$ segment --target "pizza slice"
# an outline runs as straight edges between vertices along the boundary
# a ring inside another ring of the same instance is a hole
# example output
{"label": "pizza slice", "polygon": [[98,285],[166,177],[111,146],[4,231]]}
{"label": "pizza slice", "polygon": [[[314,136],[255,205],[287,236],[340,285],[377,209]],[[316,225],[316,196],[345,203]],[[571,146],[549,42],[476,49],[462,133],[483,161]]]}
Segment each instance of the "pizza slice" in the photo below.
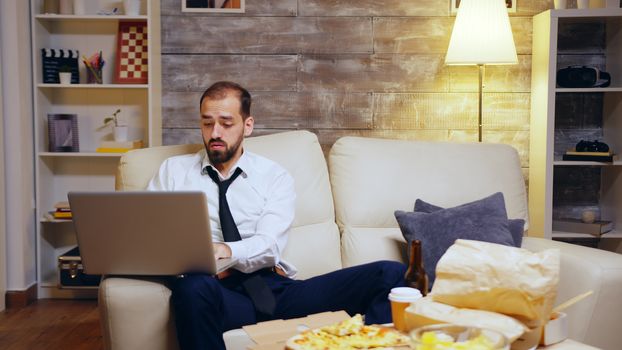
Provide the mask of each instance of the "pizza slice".
{"label": "pizza slice", "polygon": [[370,325],[364,325],[361,315],[357,315],[347,320],[331,325],[312,330],[308,330],[289,339],[286,344],[286,349],[293,350],[355,350],[370,349],[377,350],[390,349],[395,346],[407,345],[409,342],[409,338],[401,333],[393,329],[385,327]]}

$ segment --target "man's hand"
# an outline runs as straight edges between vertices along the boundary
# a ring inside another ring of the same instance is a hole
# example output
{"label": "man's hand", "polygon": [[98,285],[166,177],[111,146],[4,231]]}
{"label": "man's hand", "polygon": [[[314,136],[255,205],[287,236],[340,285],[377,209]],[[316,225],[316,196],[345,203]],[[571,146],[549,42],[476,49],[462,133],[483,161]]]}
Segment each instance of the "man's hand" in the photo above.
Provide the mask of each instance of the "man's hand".
{"label": "man's hand", "polygon": [[214,249],[214,254],[216,259],[227,258],[231,257],[232,254],[231,249],[226,243],[217,243],[215,241],[213,245]]}

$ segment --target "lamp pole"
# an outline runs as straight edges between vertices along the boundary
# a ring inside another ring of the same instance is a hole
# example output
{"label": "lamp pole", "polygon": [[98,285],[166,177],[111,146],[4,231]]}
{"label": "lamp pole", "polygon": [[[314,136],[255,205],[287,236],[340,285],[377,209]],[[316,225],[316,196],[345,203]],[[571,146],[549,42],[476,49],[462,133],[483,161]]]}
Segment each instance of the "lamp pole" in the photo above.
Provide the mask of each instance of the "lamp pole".
{"label": "lamp pole", "polygon": [[483,121],[482,123],[483,117],[482,119],[483,109],[483,82],[484,68],[484,64],[478,64],[479,75],[478,94],[478,141],[482,143],[482,127]]}

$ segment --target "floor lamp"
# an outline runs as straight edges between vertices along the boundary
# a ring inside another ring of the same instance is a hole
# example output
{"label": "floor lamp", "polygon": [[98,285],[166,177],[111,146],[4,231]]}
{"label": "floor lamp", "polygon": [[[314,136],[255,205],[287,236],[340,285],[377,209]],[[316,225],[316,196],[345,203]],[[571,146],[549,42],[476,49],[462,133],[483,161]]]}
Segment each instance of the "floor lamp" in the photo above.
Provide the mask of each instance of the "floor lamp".
{"label": "floor lamp", "polygon": [[516,64],[518,61],[507,10],[504,0],[461,0],[452,32],[445,61],[445,65],[477,65],[479,70],[478,101],[478,141],[482,143],[482,108],[484,65],[491,65]]}

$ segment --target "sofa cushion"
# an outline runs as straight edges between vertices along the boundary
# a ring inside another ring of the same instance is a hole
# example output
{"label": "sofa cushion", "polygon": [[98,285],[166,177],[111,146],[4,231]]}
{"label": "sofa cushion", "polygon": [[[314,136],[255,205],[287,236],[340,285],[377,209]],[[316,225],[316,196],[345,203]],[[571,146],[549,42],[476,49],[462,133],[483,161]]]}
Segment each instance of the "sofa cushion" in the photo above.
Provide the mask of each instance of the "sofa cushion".
{"label": "sofa cushion", "polygon": [[[514,244],[517,248],[521,246],[524,233],[524,227],[525,221],[522,219],[508,219],[508,228],[512,236]],[[428,203],[420,199],[415,200],[414,212],[432,213],[445,208]]]}
{"label": "sofa cushion", "polygon": [[380,228],[398,227],[393,210],[412,210],[413,199],[423,198],[432,203],[445,207],[450,207],[478,199],[496,192],[503,192],[508,216],[527,220],[528,214],[524,179],[518,153],[513,147],[504,144],[413,141],[355,137],[342,137],[335,142],[331,149],[329,157],[330,178],[335,204],[336,221],[343,233],[346,226],[355,227]]}
{"label": "sofa cushion", "polygon": [[354,266],[380,260],[406,261],[406,242],[401,232],[398,227],[390,228],[345,227],[342,233],[341,246],[342,262],[344,267]]}
{"label": "sofa cushion", "polygon": [[431,213],[396,211],[395,215],[401,230],[408,242],[416,239],[421,240],[424,265],[430,281],[431,286],[434,281],[437,262],[449,247],[459,238],[464,239],[483,241],[511,246],[515,246],[514,241],[508,227],[508,220],[502,193],[498,192],[490,196],[455,207],[436,211]]}

